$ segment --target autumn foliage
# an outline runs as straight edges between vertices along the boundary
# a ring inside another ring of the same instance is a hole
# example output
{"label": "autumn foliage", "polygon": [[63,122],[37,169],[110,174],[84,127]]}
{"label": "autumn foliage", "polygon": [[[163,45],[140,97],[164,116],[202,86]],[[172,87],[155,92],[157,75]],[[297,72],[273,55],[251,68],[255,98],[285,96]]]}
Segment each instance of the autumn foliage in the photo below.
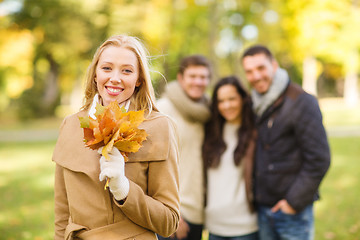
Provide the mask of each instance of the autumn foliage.
{"label": "autumn foliage", "polygon": [[119,106],[116,101],[105,107],[99,104],[96,107],[95,119],[89,116],[83,117],[79,117],[81,127],[84,129],[84,141],[86,146],[92,149],[97,149],[103,146],[102,154],[107,159],[109,159],[108,153],[114,146],[118,148],[124,157],[126,162],[128,159],[127,154],[133,152],[137,152],[142,145],[142,142],[147,138],[147,133],[142,129],[137,128],[144,120],[144,110],[136,111],[127,111]]}

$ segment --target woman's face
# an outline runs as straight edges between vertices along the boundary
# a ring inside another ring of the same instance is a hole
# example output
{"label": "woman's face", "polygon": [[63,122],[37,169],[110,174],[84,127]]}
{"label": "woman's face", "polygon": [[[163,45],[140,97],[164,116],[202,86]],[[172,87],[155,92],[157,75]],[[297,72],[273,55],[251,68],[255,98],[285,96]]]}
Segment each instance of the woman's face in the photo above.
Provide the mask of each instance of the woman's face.
{"label": "woman's face", "polygon": [[217,93],[218,109],[220,113],[224,118],[227,122],[239,124],[241,121],[242,104],[243,102],[240,94],[237,92],[236,87],[230,84],[226,84],[228,85],[224,85],[219,88]]}
{"label": "woman's face", "polygon": [[104,106],[107,106],[111,101],[116,101],[120,104],[129,99],[133,95],[135,88],[141,84],[139,81],[139,67],[137,58],[134,52],[128,49],[122,47],[114,46],[109,46],[105,48],[100,56],[99,61],[96,68],[96,81],[98,92],[102,99]]}

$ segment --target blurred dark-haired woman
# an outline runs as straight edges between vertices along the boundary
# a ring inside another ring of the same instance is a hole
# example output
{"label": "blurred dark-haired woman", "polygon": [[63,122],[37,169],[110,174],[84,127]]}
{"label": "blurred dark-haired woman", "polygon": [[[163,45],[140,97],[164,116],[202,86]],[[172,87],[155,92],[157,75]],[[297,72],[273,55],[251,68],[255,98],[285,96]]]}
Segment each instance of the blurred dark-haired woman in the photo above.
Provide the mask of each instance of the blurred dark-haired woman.
{"label": "blurred dark-haired woman", "polygon": [[206,196],[205,225],[209,233],[209,240],[258,240],[258,233],[257,216],[254,210],[253,202],[252,183],[253,159],[256,135],[254,117],[252,110],[252,104],[250,96],[237,77],[233,76],[229,76],[221,79],[215,86],[212,98],[211,113],[212,115],[210,120],[205,126],[205,136],[202,151],[204,163],[204,168],[206,180]]}

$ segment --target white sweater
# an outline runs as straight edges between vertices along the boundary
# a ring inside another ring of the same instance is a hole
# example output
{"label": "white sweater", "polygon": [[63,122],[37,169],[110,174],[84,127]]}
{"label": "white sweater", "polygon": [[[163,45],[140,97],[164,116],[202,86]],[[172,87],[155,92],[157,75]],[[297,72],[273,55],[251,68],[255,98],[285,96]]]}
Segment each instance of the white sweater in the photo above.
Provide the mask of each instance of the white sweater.
{"label": "white sweater", "polygon": [[179,135],[179,148],[180,158],[179,162],[180,176],[180,208],[181,216],[193,224],[203,224],[204,220],[204,208],[203,173],[201,149],[203,138],[203,125],[199,122],[191,122],[184,118],[168,98],[162,98],[157,102],[157,106],[161,112],[171,117],[175,121]]}
{"label": "white sweater", "polygon": [[240,126],[228,123],[227,123],[224,126],[224,130],[223,135],[227,148],[221,157],[220,165],[216,168],[210,168],[207,172],[208,176],[207,191],[207,206],[205,210],[205,221],[206,227],[210,233],[222,236],[239,236],[252,233],[258,230],[257,223],[257,218],[256,214],[251,213],[248,207],[246,199],[245,184],[243,173],[242,164],[235,166],[233,154],[237,144],[237,130]]}

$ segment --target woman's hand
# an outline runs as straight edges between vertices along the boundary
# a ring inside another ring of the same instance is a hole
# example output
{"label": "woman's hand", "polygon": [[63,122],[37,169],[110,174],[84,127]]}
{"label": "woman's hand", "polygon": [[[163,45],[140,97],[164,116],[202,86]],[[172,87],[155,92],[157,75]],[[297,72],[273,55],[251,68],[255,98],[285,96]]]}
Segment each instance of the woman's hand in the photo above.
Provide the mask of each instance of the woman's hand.
{"label": "woman's hand", "polygon": [[[109,154],[110,159],[106,160],[104,156],[101,156],[100,161],[100,169],[101,171],[99,176],[100,182],[108,178],[110,179],[109,183],[109,187],[111,192],[114,196],[116,200],[120,201],[126,198],[129,192],[129,181],[125,175],[125,163],[124,158],[120,152],[115,146]],[[101,153],[102,149],[101,147],[97,152]]]}

